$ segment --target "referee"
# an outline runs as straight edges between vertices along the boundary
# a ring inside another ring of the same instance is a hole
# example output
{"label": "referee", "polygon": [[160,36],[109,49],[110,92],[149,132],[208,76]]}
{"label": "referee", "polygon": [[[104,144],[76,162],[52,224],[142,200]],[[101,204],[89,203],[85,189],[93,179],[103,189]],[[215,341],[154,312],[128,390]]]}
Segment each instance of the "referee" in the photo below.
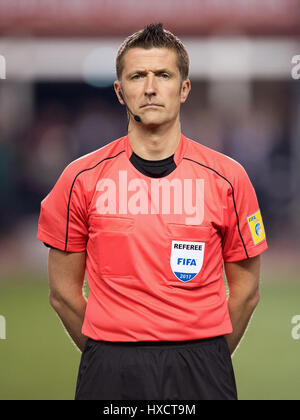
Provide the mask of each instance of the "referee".
{"label": "referee", "polygon": [[[237,400],[237,394],[231,356],[239,344],[259,299],[260,254],[267,249],[264,228],[255,192],[243,167],[235,161],[186,137],[181,133],[180,108],[187,98],[191,89],[188,54],[182,42],[159,24],[152,24],[128,37],[120,47],[116,60],[117,79],[114,88],[120,103],[126,107],[129,119],[128,134],[69,164],[48,196],[42,201],[37,238],[50,247],[48,263],[51,305],[58,314],[67,331],[82,353],[78,375],[75,399],[118,400]],[[89,299],[85,299],[82,291],[85,273],[89,284]],[[223,276],[223,262],[229,291],[227,300]]]}

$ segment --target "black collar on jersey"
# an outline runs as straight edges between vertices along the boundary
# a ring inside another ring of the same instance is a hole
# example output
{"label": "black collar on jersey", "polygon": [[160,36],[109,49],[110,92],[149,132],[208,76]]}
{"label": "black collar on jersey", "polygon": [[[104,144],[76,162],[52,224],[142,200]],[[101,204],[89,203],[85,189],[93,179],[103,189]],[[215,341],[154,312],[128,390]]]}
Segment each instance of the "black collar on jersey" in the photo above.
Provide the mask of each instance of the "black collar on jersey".
{"label": "black collar on jersey", "polygon": [[174,158],[174,154],[164,159],[160,160],[146,160],[142,158],[133,152],[131,153],[130,161],[136,169],[145,175],[154,178],[159,178],[164,177],[168,175],[177,167]]}

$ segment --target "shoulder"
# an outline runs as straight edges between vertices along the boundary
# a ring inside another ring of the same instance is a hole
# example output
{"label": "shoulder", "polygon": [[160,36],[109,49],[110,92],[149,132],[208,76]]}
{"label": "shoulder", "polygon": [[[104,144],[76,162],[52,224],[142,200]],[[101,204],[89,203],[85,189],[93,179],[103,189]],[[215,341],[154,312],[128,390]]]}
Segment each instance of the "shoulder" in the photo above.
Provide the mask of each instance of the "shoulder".
{"label": "shoulder", "polygon": [[70,181],[76,179],[79,175],[92,169],[96,167],[101,163],[106,160],[116,158],[124,152],[124,137],[119,138],[110,142],[106,145],[69,163],[63,172],[61,176]]}
{"label": "shoulder", "polygon": [[222,178],[231,184],[235,184],[243,179],[248,178],[248,176],[243,166],[238,162],[232,158],[224,154],[197,142],[198,141],[192,140],[187,138],[188,144],[185,155],[184,157],[192,162],[201,166],[211,172]]}

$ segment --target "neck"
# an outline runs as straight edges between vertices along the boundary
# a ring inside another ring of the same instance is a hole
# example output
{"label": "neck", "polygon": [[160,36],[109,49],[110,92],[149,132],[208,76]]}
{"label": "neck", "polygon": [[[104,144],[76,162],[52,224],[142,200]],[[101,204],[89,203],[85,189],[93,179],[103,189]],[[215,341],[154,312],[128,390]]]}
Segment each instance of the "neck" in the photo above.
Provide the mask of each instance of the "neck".
{"label": "neck", "polygon": [[159,160],[164,159],[174,154],[179,144],[181,136],[181,129],[179,119],[177,119],[174,123],[168,126],[162,126],[150,128],[138,122],[131,120],[129,125],[128,136],[132,150],[139,156],[147,160]]}

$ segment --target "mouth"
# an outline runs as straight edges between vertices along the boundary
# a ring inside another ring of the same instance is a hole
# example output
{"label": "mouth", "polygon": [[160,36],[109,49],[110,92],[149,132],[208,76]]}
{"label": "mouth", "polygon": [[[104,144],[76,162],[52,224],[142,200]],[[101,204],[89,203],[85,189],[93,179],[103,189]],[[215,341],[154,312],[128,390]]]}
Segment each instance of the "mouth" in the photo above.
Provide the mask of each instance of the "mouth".
{"label": "mouth", "polygon": [[156,104],[147,104],[140,107],[143,108],[147,108],[158,107],[162,107],[162,105]]}

